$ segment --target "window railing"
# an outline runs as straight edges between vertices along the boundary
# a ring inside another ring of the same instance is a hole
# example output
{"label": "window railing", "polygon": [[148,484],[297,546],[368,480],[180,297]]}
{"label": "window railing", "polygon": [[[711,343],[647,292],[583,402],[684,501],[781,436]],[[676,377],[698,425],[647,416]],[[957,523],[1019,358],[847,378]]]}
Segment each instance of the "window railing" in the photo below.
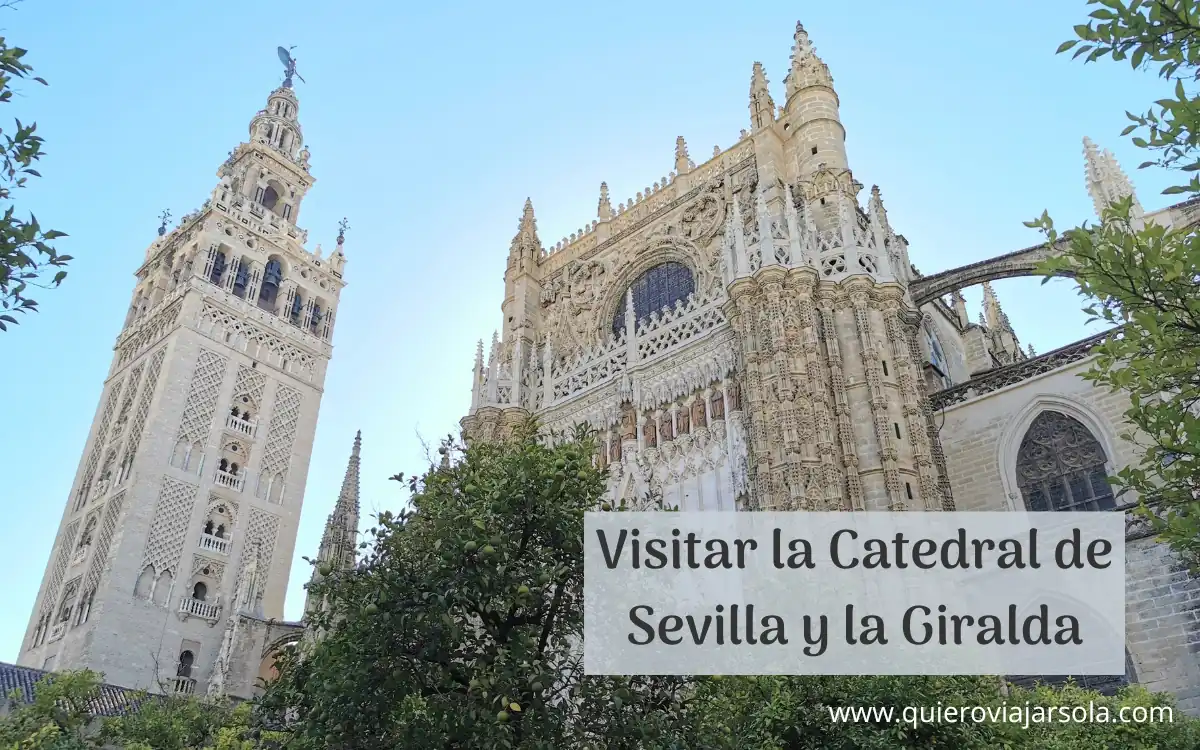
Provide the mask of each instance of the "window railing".
{"label": "window railing", "polygon": [[181,599],[179,611],[185,615],[201,617],[201,618],[214,621],[219,619],[220,612],[221,608],[219,604],[212,603],[195,599],[188,597]]}
{"label": "window railing", "polygon": [[173,680],[173,693],[180,695],[190,695],[194,694],[196,687],[196,681],[194,678],[177,676]]}
{"label": "window railing", "polygon": [[203,533],[199,541],[198,545],[200,549],[226,555],[228,554],[230,543],[228,539],[221,538],[207,533]]}
{"label": "window railing", "polygon": [[68,621],[60,621],[52,626],[48,639],[49,642],[53,642],[62,638],[66,631],[68,626]]}
{"label": "window railing", "polygon": [[252,422],[234,416],[231,414],[227,416],[226,425],[227,427],[247,436],[253,436],[255,431],[256,424]]}
{"label": "window railing", "polygon": [[215,473],[214,480],[217,485],[235,490],[240,492],[244,482],[244,476],[232,474],[218,469]]}

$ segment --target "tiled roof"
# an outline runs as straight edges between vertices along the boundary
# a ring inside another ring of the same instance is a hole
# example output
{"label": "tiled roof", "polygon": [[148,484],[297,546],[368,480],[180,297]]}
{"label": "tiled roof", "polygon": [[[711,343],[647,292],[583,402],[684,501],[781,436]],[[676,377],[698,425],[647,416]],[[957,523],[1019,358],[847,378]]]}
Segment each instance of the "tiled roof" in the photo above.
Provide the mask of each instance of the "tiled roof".
{"label": "tiled roof", "polygon": [[[98,716],[118,716],[135,709],[145,700],[159,697],[149,696],[143,692],[102,683],[92,705],[92,714]],[[24,703],[31,703],[34,697],[36,684],[51,673],[41,670],[4,663],[0,662],[0,698],[6,698],[15,690],[20,692],[18,700]]]}

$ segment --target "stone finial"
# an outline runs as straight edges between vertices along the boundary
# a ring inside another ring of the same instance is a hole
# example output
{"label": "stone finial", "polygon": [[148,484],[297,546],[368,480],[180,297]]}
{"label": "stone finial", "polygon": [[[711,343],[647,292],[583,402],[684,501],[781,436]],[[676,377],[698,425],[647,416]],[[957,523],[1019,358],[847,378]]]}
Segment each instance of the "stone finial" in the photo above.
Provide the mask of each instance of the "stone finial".
{"label": "stone finial", "polygon": [[757,130],[773,124],[775,120],[775,104],[769,92],[769,83],[763,65],[756,61],[753,65],[749,105],[752,129]]}
{"label": "stone finial", "polygon": [[164,236],[167,232],[167,228],[171,217],[171,213],[169,209],[165,209],[159,217],[161,222],[158,231],[159,237]]}
{"label": "stone finial", "polygon": [[1011,330],[1006,314],[1002,310],[1000,303],[990,282],[984,282],[982,286],[983,290],[983,319],[988,327],[993,330]]}
{"label": "stone finial", "polygon": [[683,136],[678,136],[676,140],[675,149],[675,171],[679,174],[686,174],[690,169],[690,161],[688,155],[687,146]]}
{"label": "stone finial", "polygon": [[794,42],[791,52],[791,64],[789,72],[785,81],[788,101],[800,90],[802,79],[807,76],[810,81],[817,80],[832,85],[832,78],[829,73],[828,66],[818,57],[807,33],[801,23],[797,22],[794,34]]}
{"label": "stone finial", "polygon": [[719,145],[714,145],[713,154],[713,158],[715,158],[719,156],[721,152]]}
{"label": "stone finial", "polygon": [[347,218],[344,217],[338,224],[339,231],[337,237],[337,244],[339,251],[344,243],[346,230],[350,229]]}
{"label": "stone finial", "polygon": [[951,292],[952,307],[958,319],[960,327],[965,329],[970,323],[969,315],[966,306],[965,298],[960,290],[956,289]]}
{"label": "stone finial", "polygon": [[1106,149],[1101,151],[1090,138],[1085,136],[1083,140],[1085,161],[1085,179],[1088,192],[1093,201],[1095,212],[1098,217],[1102,215],[1102,211],[1118,201],[1132,196],[1133,201],[1132,216],[1141,217],[1144,213],[1131,182],[1120,166],[1112,152]]}
{"label": "stone finial", "polygon": [[1034,348],[1032,344],[1027,344],[1027,355],[1029,358],[1033,358],[1037,356]]}
{"label": "stone finial", "polygon": [[611,219],[613,215],[613,212],[609,196],[609,191],[606,182],[602,182],[600,186],[600,195],[598,203],[598,216],[599,220],[604,221]]}
{"label": "stone finial", "polygon": [[542,246],[538,237],[534,209],[531,199],[526,199],[517,232],[510,247],[510,253],[528,252],[539,256],[542,252]]}
{"label": "stone finial", "polygon": [[878,221],[880,226],[886,233],[890,233],[890,229],[885,208],[882,201],[881,192],[877,185],[872,185],[871,189],[871,193],[868,205],[868,214],[873,221]]}

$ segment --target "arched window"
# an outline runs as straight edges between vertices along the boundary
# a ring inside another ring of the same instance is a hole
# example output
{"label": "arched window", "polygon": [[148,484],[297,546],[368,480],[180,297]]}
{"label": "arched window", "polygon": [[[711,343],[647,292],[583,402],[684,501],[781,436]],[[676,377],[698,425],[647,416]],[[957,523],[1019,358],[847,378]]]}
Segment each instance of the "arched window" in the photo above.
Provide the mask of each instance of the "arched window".
{"label": "arched window", "polygon": [[274,186],[268,185],[266,189],[264,190],[260,200],[261,205],[268,209],[273,209],[278,202],[280,196]]}
{"label": "arched window", "polygon": [[323,318],[323,312],[319,303],[315,303],[313,309],[313,314],[310,323],[310,332],[315,335],[319,334],[321,321]]}
{"label": "arched window", "polygon": [[[666,262],[651,268],[639,276],[629,287],[632,292],[634,312],[638,323],[644,322],[652,312],[660,312],[664,307],[673,308],[677,301],[686,301],[687,297],[695,291],[695,283],[691,271],[683,264],[676,262]],[[613,315],[612,331],[614,336],[618,336],[625,327],[625,298],[623,295]]]}
{"label": "arched window", "polygon": [[927,347],[929,351],[930,363],[936,370],[940,380],[940,384],[943,389],[951,387],[953,382],[947,361],[937,336],[930,326],[924,326]]}
{"label": "arched window", "polygon": [[188,678],[191,676],[192,667],[194,663],[194,654],[189,650],[185,650],[180,653],[179,660],[177,667],[177,676]]}
{"label": "arched window", "polygon": [[199,601],[205,601],[207,594],[207,587],[205,583],[201,582],[197,582],[194,586],[192,593],[192,599]]}
{"label": "arched window", "polygon": [[290,312],[290,320],[293,325],[300,326],[302,319],[303,306],[304,302],[301,295],[298,290],[293,299],[293,303]]}
{"label": "arched window", "polygon": [[259,293],[258,306],[273,311],[275,306],[279,285],[282,278],[282,265],[277,259],[269,259],[265,267],[262,282]]}
{"label": "arched window", "polygon": [[1047,410],[1040,413],[1032,422],[1021,443],[1017,458],[1017,481],[1027,509],[1031,511],[1058,511],[1109,510],[1115,507],[1113,491],[1107,480],[1106,455],[1100,443],[1090,431],[1076,419],[1056,411]]}
{"label": "arched window", "polygon": [[233,289],[233,293],[240,298],[245,298],[250,274],[250,261],[244,257],[239,264],[236,272]]}

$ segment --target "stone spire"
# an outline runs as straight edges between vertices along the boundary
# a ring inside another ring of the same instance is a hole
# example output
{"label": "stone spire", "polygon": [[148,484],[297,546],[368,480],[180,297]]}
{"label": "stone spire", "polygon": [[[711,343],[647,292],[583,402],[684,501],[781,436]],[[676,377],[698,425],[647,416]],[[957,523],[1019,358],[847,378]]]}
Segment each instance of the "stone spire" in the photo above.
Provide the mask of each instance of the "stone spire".
{"label": "stone spire", "polygon": [[998,330],[1010,327],[1008,323],[1007,315],[1003,311],[992,286],[990,282],[984,282],[982,286],[983,290],[983,311],[984,319],[988,328]]}
{"label": "stone spire", "polygon": [[803,89],[811,86],[822,85],[832,89],[833,80],[828,67],[815,52],[808,35],[801,23],[797,22],[791,54],[791,67],[786,79],[787,108],[792,109],[792,98]]}
{"label": "stone spire", "polygon": [[[360,476],[361,430],[356,435],[341,489],[333,510],[326,522],[318,556],[318,564],[313,573],[310,585],[323,579],[321,568],[327,566],[335,571],[353,568],[357,560],[357,539],[360,516]],[[306,602],[305,612],[311,612],[319,604],[309,597]]]}
{"label": "stone spire", "polygon": [[609,191],[606,182],[602,182],[600,186],[600,195],[598,203],[598,220],[603,221],[611,219],[613,214],[609,196]]}
{"label": "stone spire", "polygon": [[1009,364],[1025,358],[1025,354],[1022,350],[1019,342],[1007,316],[1003,311],[990,282],[983,282],[983,319],[988,329],[988,335],[991,341],[991,350],[1003,364]]}
{"label": "stone spire", "polygon": [[683,136],[678,136],[676,140],[675,149],[675,172],[680,175],[686,174],[690,171],[691,165],[685,140]]}
{"label": "stone spire", "polygon": [[1086,185],[1093,202],[1095,212],[1099,218],[1103,210],[1119,200],[1132,196],[1133,200],[1132,215],[1137,218],[1145,214],[1130,181],[1121,168],[1112,152],[1106,149],[1101,151],[1089,137],[1084,137],[1085,175]]}
{"label": "stone spire", "polygon": [[750,88],[750,101],[749,105],[752,130],[756,131],[775,123],[775,105],[769,90],[769,83],[763,65],[756,61],[753,65],[752,78]]}
{"label": "stone spire", "polygon": [[970,321],[969,314],[967,310],[965,298],[960,290],[956,289],[951,292],[952,306],[958,320],[960,328],[965,329],[970,325]]}
{"label": "stone spire", "polygon": [[531,199],[526,199],[517,232],[512,241],[510,248],[510,256],[532,254],[536,257],[542,253],[542,245],[537,233],[536,222],[533,205]]}

